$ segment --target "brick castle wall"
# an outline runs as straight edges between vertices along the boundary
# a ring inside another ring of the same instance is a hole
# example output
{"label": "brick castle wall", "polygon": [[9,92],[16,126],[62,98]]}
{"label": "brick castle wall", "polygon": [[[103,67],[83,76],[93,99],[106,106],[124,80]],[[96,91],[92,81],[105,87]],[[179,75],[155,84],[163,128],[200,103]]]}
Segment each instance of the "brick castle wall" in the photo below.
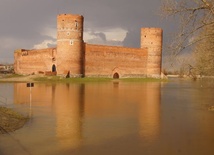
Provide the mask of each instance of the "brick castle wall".
{"label": "brick castle wall", "polygon": [[26,50],[24,49],[16,50],[14,54],[15,59],[14,66],[15,73],[20,74],[37,74],[40,72],[52,71],[52,65],[54,64],[56,53],[56,48],[46,48],[48,49],[32,50]]}
{"label": "brick castle wall", "polygon": [[88,77],[113,77],[115,73],[118,73],[119,77],[145,77],[147,71],[146,67],[147,57],[148,53],[146,48],[142,49],[132,48],[117,47],[113,46],[108,46],[96,45],[86,44],[85,47],[85,76]]}

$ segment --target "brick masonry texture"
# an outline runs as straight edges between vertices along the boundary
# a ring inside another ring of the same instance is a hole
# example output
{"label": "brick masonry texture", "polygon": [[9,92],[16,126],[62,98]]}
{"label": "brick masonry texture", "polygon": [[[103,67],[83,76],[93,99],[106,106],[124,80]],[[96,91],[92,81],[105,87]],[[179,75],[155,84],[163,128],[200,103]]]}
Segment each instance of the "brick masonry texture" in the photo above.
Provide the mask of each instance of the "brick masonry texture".
{"label": "brick masonry texture", "polygon": [[128,77],[137,76],[135,77],[141,76],[145,77],[147,72],[146,67],[146,63],[148,52],[147,54],[147,49],[142,49],[128,48],[120,47],[106,46],[94,45],[86,44],[85,47],[85,76],[88,77],[92,76],[94,77],[98,76],[103,77],[101,76],[108,77],[112,77],[115,73],[119,74],[119,77]]}
{"label": "brick masonry texture", "polygon": [[51,72],[54,64],[56,67],[57,75],[66,76],[69,72],[71,77],[115,77],[119,78],[134,77],[151,77],[160,78],[161,74],[162,48],[162,37],[163,33],[161,28],[141,28],[141,48],[131,48],[114,46],[96,45],[88,44],[83,41],[84,18],[80,15],[61,14],[57,16],[57,44],[56,48],[52,48],[33,50],[28,50],[22,49],[14,51],[14,69],[16,74],[36,74],[48,72]]}

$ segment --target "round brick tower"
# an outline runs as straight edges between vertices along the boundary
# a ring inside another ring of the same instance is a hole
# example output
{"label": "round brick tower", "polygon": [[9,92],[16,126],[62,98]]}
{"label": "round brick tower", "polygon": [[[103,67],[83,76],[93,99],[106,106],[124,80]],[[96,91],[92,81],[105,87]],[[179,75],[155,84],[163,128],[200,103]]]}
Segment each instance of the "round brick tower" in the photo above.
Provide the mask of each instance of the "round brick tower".
{"label": "round brick tower", "polygon": [[148,52],[147,67],[147,77],[161,78],[161,73],[162,55],[162,42],[163,30],[160,28],[142,28],[141,31],[141,48],[148,48]]}
{"label": "round brick tower", "polygon": [[83,16],[77,15],[65,14],[61,14],[57,16],[57,57],[56,61],[57,65],[57,74],[62,75],[67,75],[69,74],[70,76],[79,77],[83,75],[83,52],[84,54],[83,47]]}

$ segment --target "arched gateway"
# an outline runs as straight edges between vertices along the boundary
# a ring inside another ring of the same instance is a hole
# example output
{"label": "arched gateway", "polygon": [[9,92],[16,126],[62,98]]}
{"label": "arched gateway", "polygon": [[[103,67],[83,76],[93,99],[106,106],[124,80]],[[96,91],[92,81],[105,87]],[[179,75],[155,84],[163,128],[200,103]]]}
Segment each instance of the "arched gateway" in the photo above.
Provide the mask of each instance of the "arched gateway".
{"label": "arched gateway", "polygon": [[113,78],[115,79],[119,79],[119,74],[117,72],[113,74]]}

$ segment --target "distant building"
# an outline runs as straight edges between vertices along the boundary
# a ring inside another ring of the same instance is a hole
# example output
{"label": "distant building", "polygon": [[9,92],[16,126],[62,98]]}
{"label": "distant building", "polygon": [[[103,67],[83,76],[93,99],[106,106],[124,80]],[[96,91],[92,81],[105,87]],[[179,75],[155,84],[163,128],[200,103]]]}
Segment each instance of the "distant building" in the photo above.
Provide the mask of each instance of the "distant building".
{"label": "distant building", "polygon": [[137,77],[151,77],[160,78],[161,74],[162,48],[162,36],[163,32],[161,28],[141,28],[141,48],[130,48],[114,46],[98,45],[94,45],[83,42],[83,25],[84,19],[82,15],[63,14],[57,15],[57,47],[53,48],[29,50],[24,49],[16,50],[14,54],[15,59],[14,66],[15,73],[20,74],[34,74],[55,72],[59,75],[65,76],[68,74],[72,77],[110,77],[114,78]]}
{"label": "distant building", "polygon": [[0,64],[0,73],[12,73],[13,71],[13,64]]}

